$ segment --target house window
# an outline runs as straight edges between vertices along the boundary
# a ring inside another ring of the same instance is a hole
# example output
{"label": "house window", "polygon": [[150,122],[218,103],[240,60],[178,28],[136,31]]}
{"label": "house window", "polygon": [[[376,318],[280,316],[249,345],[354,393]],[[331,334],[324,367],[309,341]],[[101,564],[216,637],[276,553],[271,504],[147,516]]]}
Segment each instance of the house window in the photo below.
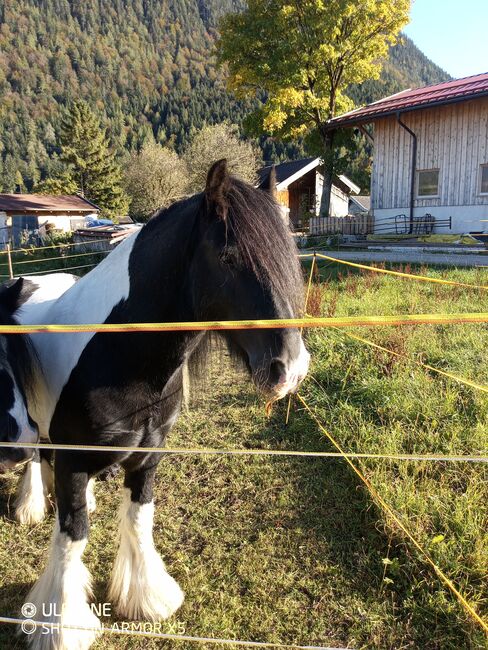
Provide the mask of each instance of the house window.
{"label": "house window", "polygon": [[439,195],[439,169],[432,169],[430,170],[424,170],[418,171],[418,189],[417,193],[418,197],[434,197]]}
{"label": "house window", "polygon": [[480,193],[483,194],[488,194],[488,164],[484,164],[482,165],[481,166],[481,188]]}

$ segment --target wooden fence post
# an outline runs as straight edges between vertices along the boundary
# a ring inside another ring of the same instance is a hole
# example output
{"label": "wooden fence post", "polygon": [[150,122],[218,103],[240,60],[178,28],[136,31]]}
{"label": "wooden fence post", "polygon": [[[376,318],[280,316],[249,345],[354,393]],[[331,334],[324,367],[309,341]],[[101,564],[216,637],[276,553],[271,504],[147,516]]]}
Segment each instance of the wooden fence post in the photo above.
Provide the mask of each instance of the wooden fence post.
{"label": "wooden fence post", "polygon": [[11,280],[14,276],[13,271],[13,267],[11,253],[11,246],[9,242],[6,247],[7,249],[7,256],[8,260],[9,274]]}

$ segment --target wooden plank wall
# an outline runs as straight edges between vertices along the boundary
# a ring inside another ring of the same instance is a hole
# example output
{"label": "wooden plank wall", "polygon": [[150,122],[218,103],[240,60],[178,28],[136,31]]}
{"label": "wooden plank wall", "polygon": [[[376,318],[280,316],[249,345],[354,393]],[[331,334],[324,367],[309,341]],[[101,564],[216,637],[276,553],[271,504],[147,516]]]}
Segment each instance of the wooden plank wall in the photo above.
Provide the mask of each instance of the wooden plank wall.
{"label": "wooden plank wall", "polygon": [[[488,195],[480,195],[480,165],[488,163],[488,97],[476,100],[403,114],[401,119],[418,135],[417,169],[439,169],[439,198],[415,199],[415,207],[488,205]],[[376,121],[374,128],[375,147],[371,193],[373,209],[404,209],[409,205],[411,166],[411,137],[397,122],[393,116]]]}
{"label": "wooden plank wall", "polygon": [[374,228],[374,218],[369,214],[340,217],[315,217],[310,219],[310,234],[314,235],[321,234],[354,234],[365,235],[373,232]]}

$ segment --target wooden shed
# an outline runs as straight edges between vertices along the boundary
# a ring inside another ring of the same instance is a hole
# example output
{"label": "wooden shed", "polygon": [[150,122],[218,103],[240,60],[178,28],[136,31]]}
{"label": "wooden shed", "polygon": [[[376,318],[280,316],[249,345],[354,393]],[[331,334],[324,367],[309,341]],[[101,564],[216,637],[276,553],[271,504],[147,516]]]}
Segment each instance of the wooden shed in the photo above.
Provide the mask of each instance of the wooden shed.
{"label": "wooden shed", "polygon": [[[347,126],[361,128],[374,142],[373,167],[371,187],[371,207],[375,220],[375,228],[385,231],[385,224],[394,223],[395,218],[404,213],[410,232],[415,232],[416,224],[428,215],[433,217],[434,231],[459,233],[476,232],[488,232],[488,73],[411,90],[407,90],[331,120],[328,125],[330,129]],[[365,127],[370,124],[373,128],[368,132]]]}
{"label": "wooden shed", "polygon": [[22,238],[31,233],[53,229],[62,232],[69,232],[85,225],[85,218],[89,216],[97,217],[100,211],[97,206],[81,196],[75,195],[6,194],[0,194],[0,248],[9,242],[15,246],[21,245]]}
{"label": "wooden shed", "polygon": [[[316,157],[281,163],[275,166],[277,199],[295,230],[308,229],[308,221],[311,216],[318,215],[319,211],[322,192],[323,177],[320,158]],[[330,210],[330,216],[337,217],[342,217],[348,214],[350,195],[359,193],[360,188],[344,175],[334,177],[331,195]],[[273,166],[269,165],[259,170],[259,186],[267,186],[268,177]]]}

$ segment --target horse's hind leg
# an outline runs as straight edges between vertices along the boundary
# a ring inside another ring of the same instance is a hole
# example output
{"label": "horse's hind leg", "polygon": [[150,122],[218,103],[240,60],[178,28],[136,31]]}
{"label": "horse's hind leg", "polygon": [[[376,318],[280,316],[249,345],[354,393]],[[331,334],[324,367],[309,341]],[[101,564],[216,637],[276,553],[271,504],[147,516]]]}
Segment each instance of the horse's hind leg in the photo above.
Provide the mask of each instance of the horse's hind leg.
{"label": "horse's hind leg", "polygon": [[[168,618],[182,605],[184,595],[178,584],[167,572],[164,564],[154,545],[153,536],[153,486],[156,464],[151,467],[126,473],[119,525],[120,542],[112,574],[109,592],[109,601],[114,604],[119,615],[124,618],[155,621]],[[158,462],[152,458],[150,462]]]}
{"label": "horse's hind leg", "polygon": [[48,454],[36,450],[33,458],[28,464],[20,483],[14,503],[16,520],[23,524],[33,524],[42,521],[46,513],[51,508],[51,500],[53,493],[53,473]]}
{"label": "horse's hind leg", "polygon": [[47,566],[27,597],[26,602],[32,603],[36,609],[35,620],[44,622],[46,626],[37,628],[26,640],[34,650],[86,650],[96,638],[101,623],[91,610],[87,600],[91,595],[90,575],[81,558],[87,543],[88,527],[86,492],[88,477],[86,473],[69,471],[69,458],[61,452],[57,452],[55,468],[56,490],[58,509]]}

